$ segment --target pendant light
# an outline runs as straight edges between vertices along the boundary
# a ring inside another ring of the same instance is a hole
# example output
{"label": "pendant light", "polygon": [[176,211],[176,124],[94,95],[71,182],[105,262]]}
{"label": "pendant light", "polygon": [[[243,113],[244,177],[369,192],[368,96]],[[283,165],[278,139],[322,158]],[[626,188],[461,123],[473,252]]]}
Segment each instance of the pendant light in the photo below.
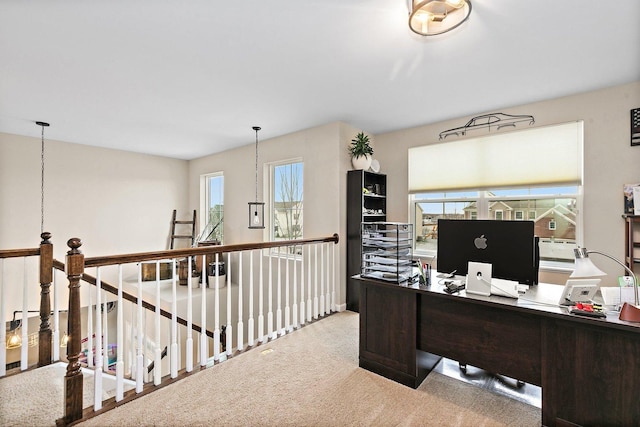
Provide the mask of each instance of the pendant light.
{"label": "pendant light", "polygon": [[262,128],[255,125],[252,129],[254,130],[256,135],[255,144],[255,202],[248,202],[249,208],[249,224],[248,228],[253,229],[264,229],[264,202],[258,202],[258,132]]}

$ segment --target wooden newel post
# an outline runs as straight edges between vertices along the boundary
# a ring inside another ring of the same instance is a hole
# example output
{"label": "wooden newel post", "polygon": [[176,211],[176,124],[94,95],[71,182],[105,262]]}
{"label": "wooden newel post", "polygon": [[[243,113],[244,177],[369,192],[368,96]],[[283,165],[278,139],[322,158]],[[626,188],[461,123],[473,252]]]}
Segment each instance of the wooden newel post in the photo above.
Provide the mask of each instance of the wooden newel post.
{"label": "wooden newel post", "polygon": [[67,328],[69,339],[67,347],[67,355],[68,363],[65,378],[65,412],[64,419],[66,424],[82,418],[83,394],[83,378],[79,361],[81,349],[81,329],[80,284],[84,269],[84,256],[78,248],[83,244],[79,238],[72,238],[66,243],[70,249],[67,253],[66,262],[67,273],[69,285],[68,324]]}
{"label": "wooden newel post", "polygon": [[51,302],[50,293],[50,287],[52,282],[53,260],[53,246],[50,241],[51,233],[43,232],[41,235],[42,240],[40,244],[40,285],[41,289],[40,300],[40,320],[41,320],[39,332],[39,347],[38,366],[44,366],[50,364],[52,360],[52,333],[50,325]]}

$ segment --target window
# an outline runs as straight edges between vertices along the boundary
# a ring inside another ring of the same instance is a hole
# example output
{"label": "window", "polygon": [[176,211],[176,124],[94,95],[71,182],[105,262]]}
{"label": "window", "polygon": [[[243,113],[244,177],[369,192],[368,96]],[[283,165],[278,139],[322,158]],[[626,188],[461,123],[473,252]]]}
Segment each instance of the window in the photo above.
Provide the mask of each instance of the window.
{"label": "window", "polygon": [[303,163],[300,161],[290,161],[285,163],[273,164],[270,168],[271,220],[270,222],[271,226],[270,239],[273,241],[298,239],[303,237]]}
{"label": "window", "polygon": [[[441,218],[454,219],[506,219],[504,213],[510,209],[515,210],[515,219],[527,218],[535,222],[535,234],[540,237],[540,253],[542,261],[571,262],[574,258],[573,251],[577,241],[577,227],[580,221],[580,216],[577,204],[579,187],[575,186],[554,187],[468,192],[442,193],[419,193],[411,196],[415,218],[415,247],[416,253],[435,255],[437,251],[437,220]],[[494,205],[499,205],[504,208],[491,213]],[[542,213],[536,217],[536,212]]]}
{"label": "window", "polygon": [[[583,122],[573,122],[512,132],[498,132],[485,136],[432,144],[410,148],[408,152],[408,184],[415,234],[415,252],[435,255],[437,251],[437,220],[441,218],[519,220],[526,218],[535,222],[535,233],[540,239],[540,260],[548,265],[555,260],[564,263],[573,262],[573,250],[582,237],[581,231],[582,213],[579,206],[582,178]],[[455,170],[451,170],[451,162],[442,159],[455,159]]]}
{"label": "window", "polygon": [[201,240],[217,240],[223,243],[224,231],[224,177],[222,173],[205,175],[206,184],[205,201],[205,211],[206,225],[201,236]]}

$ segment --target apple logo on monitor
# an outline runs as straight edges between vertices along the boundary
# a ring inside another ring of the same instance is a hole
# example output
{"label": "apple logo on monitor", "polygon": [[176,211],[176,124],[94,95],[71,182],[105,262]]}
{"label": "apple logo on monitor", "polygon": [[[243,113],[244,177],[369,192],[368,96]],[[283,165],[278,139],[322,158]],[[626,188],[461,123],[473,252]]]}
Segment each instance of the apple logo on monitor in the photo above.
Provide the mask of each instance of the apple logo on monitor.
{"label": "apple logo on monitor", "polygon": [[484,234],[474,239],[474,244],[477,249],[486,249],[487,247],[487,238],[484,237]]}

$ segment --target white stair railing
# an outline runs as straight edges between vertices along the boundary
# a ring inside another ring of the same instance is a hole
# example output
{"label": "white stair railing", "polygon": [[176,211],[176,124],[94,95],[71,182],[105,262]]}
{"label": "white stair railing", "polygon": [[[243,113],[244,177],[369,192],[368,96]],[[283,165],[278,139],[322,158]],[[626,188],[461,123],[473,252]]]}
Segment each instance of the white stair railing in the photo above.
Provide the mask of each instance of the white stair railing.
{"label": "white stair railing", "polygon": [[[155,279],[143,280],[142,261],[114,262],[100,258],[85,260],[85,268],[95,267],[95,284],[88,296],[87,339],[83,346],[87,353],[87,365],[94,370],[94,410],[102,409],[104,400],[112,396],[119,402],[126,398],[128,389],[140,394],[149,386],[159,386],[166,380],[178,377],[181,372],[193,372],[195,362],[202,368],[222,362],[235,354],[291,332],[305,323],[330,313],[335,308],[335,248],[329,257],[328,241],[292,243],[285,242],[263,248],[202,247],[187,257],[186,287],[178,285],[178,264],[184,256],[181,252],[175,257],[161,259],[155,254],[128,254],[126,258],[142,258],[147,255],[155,264]],[[171,279],[161,279],[161,263],[170,263]],[[201,257],[200,278],[193,276],[194,256]],[[207,260],[213,254],[215,259],[212,275],[208,275]],[[225,254],[226,278],[219,275]],[[194,307],[199,304],[199,318],[194,318]],[[116,308],[114,316],[107,315],[112,304]],[[108,384],[114,383],[113,390],[107,390]],[[194,329],[199,336],[194,344]],[[115,337],[112,345],[108,337]],[[90,278],[85,271],[84,280]],[[265,310],[267,319],[265,331]],[[162,252],[167,255],[175,252]]]}

